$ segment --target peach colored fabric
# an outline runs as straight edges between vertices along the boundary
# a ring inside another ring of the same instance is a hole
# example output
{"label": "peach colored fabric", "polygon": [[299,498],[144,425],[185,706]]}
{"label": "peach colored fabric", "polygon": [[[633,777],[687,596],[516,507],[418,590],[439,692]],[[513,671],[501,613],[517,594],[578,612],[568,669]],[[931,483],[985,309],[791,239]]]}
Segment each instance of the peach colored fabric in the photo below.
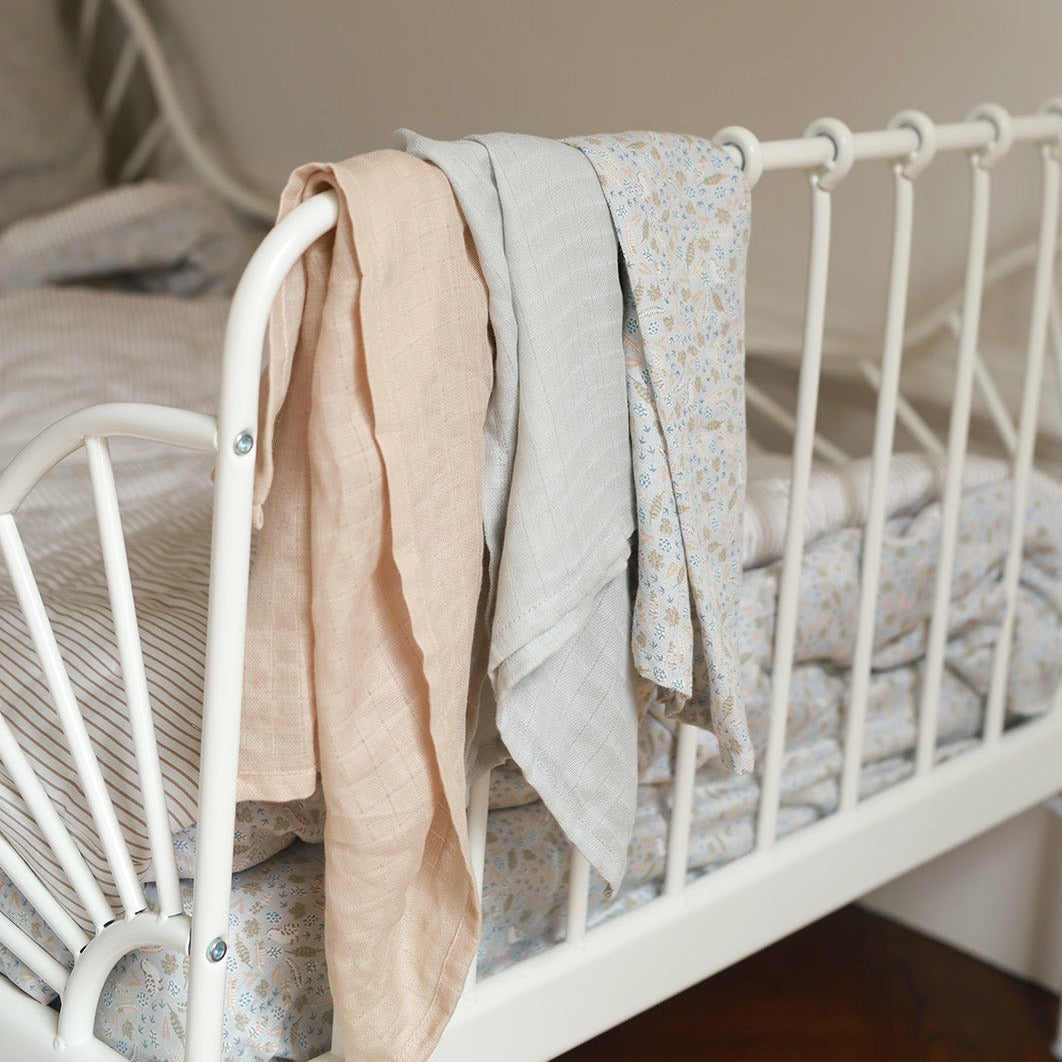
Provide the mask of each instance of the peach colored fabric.
{"label": "peach colored fabric", "polygon": [[316,242],[285,283],[272,314],[256,488],[256,518],[264,520],[251,580],[239,798],[286,800],[310,794],[320,771],[326,804],[326,947],[330,978],[348,1058],[417,1060],[430,1054],[459,996],[479,935],[478,901],[466,848],[464,750],[474,623],[481,581],[483,425],[492,379],[486,291],[470,239],[446,178],[435,167],[397,151],[381,151],[336,164],[303,166],[292,175],[280,201],[282,215],[313,193],[334,187],[342,205],[337,230]]}

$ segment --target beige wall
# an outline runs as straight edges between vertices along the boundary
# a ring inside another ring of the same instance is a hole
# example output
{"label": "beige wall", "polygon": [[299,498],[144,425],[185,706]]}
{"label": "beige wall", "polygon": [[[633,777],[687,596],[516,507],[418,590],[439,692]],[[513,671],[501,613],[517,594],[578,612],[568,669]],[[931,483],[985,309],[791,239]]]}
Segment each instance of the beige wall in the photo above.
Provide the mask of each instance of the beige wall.
{"label": "beige wall", "polygon": [[404,124],[443,138],[502,127],[553,136],[631,127],[665,128],[710,134],[721,125],[740,121],[764,136],[792,135],[824,112],[858,125],[882,122],[901,106],[918,106],[943,119],[958,117],[973,103],[992,97],[1013,108],[1034,106],[1047,94],[1061,90],[1062,7],[1054,0],[890,0],[881,4],[835,0],[518,0],[156,0],[193,62],[218,132],[236,164],[274,190],[294,164],[316,157],[337,157],[388,145],[392,130]]}
{"label": "beige wall", "polygon": [[[553,136],[634,127],[664,128],[710,135],[725,124],[745,124],[765,138],[799,135],[811,119],[829,112],[858,128],[878,127],[901,107],[918,106],[941,120],[957,120],[974,104],[991,98],[1022,112],[1062,89],[1062,5],[1055,0],[892,0],[876,3],[840,0],[436,0],[151,0],[187,58],[210,126],[231,162],[262,188],[275,193],[292,167],[303,161],[338,157],[389,145],[393,129],[405,125],[441,138],[500,128]],[[878,320],[887,262],[888,186],[885,167],[872,167],[837,194],[837,242],[832,319],[841,324]],[[807,214],[800,177],[787,175],[761,184],[754,220],[751,301],[786,307],[799,302]],[[948,160],[922,181],[915,303],[924,305],[954,285],[962,243],[966,191],[957,160]],[[993,222],[998,245],[1011,244],[1032,227],[1030,195],[1003,196]]]}
{"label": "beige wall", "polygon": [[901,922],[969,952],[997,966],[1058,992],[1062,971],[1062,821],[1058,812],[1039,806],[872,893],[865,899],[866,905]]}

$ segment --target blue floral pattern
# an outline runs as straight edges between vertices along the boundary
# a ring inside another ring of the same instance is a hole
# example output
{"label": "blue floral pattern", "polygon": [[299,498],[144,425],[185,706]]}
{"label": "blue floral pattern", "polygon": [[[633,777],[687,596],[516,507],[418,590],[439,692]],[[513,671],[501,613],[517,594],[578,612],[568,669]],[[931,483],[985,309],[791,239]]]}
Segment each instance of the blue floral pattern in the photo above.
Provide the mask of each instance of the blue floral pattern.
{"label": "blue floral pattern", "polygon": [[[312,1058],[329,1044],[331,1007],[323,954],[322,848],[296,841],[286,851],[234,876],[225,1024],[225,1062]],[[847,528],[808,544],[799,599],[799,634],[792,680],[779,819],[780,834],[794,831],[836,810],[849,675],[862,539],[859,529]],[[913,515],[896,516],[886,526],[876,642],[864,743],[863,796],[895,784],[911,773],[922,683],[925,625],[939,544],[940,506],[935,502]],[[489,975],[564,937],[569,848],[563,832],[519,772],[508,765],[494,772],[487,842],[480,971]],[[970,749],[979,730],[1004,600],[999,579],[1011,515],[1012,483],[1001,479],[964,494],[939,721],[938,759]],[[1029,505],[1007,707],[1009,724],[1048,708],[1062,672],[1062,487],[1036,476]],[[185,964],[173,954],[144,949],[123,959],[107,983],[97,1026],[100,1036],[135,1061],[180,1059],[187,988]],[[640,735],[638,808],[626,882],[611,900],[600,877],[592,878],[591,923],[596,924],[659,896],[666,853],[676,723],[657,711],[645,719]],[[691,874],[703,873],[748,853],[754,843],[760,780],[754,775],[735,777],[722,766],[717,738],[705,730],[699,734],[689,865]],[[744,573],[739,634],[751,736],[757,754],[764,749],[770,716],[771,648],[780,564],[776,561]],[[256,829],[273,837],[312,833],[318,822],[312,801],[303,806],[249,805],[240,815],[238,846],[248,857]],[[52,953],[68,962],[54,936],[9,883],[0,878],[0,909]],[[40,1000],[52,994],[9,954],[0,948],[0,972]],[[181,862],[191,857],[193,837],[185,836]]]}
{"label": "blue floral pattern", "polygon": [[725,766],[738,773],[752,771],[753,755],[745,717],[735,632],[742,563],[742,516],[745,474],[744,331],[744,281],[750,217],[748,187],[742,173],[727,153],[696,137],[647,132],[572,139],[595,167],[610,207],[624,262],[624,339],[638,529],[638,577],[631,643],[638,672],[653,685],[649,697],[668,714],[714,730]]}

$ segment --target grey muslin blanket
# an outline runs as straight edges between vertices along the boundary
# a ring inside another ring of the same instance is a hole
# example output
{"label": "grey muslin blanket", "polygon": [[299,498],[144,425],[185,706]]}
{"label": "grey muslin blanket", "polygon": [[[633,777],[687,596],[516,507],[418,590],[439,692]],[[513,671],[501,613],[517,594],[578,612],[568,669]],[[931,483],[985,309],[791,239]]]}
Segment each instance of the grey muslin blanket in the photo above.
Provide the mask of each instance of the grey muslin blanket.
{"label": "grey muslin blanket", "polygon": [[714,730],[725,766],[741,774],[752,769],[753,752],[744,709],[737,636],[742,564],[745,467],[744,366],[744,279],[749,227],[749,191],[742,174],[727,153],[696,137],[649,132],[635,132],[573,139],[596,169],[612,214],[624,260],[625,343],[638,528],[638,583],[634,611],[632,649],[639,673],[656,684],[656,706],[666,713]]}
{"label": "grey muslin blanket", "polygon": [[622,879],[636,806],[638,716],[629,648],[631,613],[627,574],[633,519],[632,476],[627,416],[617,247],[609,213],[593,169],[580,151],[561,143],[523,135],[495,134],[454,142],[438,142],[401,130],[398,141],[408,151],[439,166],[449,178],[473,236],[488,289],[490,317],[496,343],[495,384],[487,417],[484,480],[484,521],[490,564],[492,606],[489,672],[497,703],[497,728],[506,747],[567,834],[613,887]]}

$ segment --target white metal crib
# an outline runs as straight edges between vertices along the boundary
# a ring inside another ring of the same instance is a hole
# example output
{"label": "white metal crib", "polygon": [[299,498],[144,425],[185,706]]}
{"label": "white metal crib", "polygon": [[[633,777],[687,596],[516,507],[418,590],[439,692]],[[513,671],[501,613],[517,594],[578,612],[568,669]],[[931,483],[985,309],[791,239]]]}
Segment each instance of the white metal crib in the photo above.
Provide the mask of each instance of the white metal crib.
{"label": "white metal crib", "polygon": [[[739,159],[751,187],[768,171],[807,170],[812,218],[797,406],[792,415],[751,384],[749,403],[793,430],[792,482],[774,648],[774,690],[754,852],[694,881],[686,880],[695,764],[695,730],[682,726],[675,763],[666,877],[659,899],[587,931],[589,865],[576,851],[571,862],[565,942],[482,982],[471,973],[465,996],[434,1057],[467,1060],[495,1058],[543,1059],[563,1051],[1053,794],[1062,783],[1062,712],[1058,708],[1005,734],[1004,697],[1047,339],[1062,369],[1062,322],[1054,281],[1062,156],[1062,100],[1052,100],[1037,114],[1013,118],[996,105],[980,106],[963,122],[937,125],[915,110],[902,112],[884,130],[854,134],[833,118],[815,122],[797,139],[761,143],[749,130],[730,126],[715,137]],[[218,417],[142,405],[100,406],[77,413],[44,430],[0,476],[0,541],[123,898],[121,911],[100,902],[96,882],[10,733],[0,720],[0,754],[96,924],[91,937],[79,930],[26,863],[0,838],[0,864],[77,957],[70,973],[2,917],[0,941],[61,994],[59,1010],[37,1004],[0,979],[0,1025],[8,1052],[29,1058],[114,1059],[120,1056],[93,1038],[93,1021],[104,979],[118,957],[148,942],[188,951],[191,966],[185,1058],[195,1062],[220,1057],[257,411],[261,355],[269,309],[284,277],[305,250],[337,222],[337,201],[327,192],[298,207],[268,234],[243,275],[228,319]],[[822,367],[833,195],[854,165],[887,161],[893,172],[894,218],[887,309],[879,362],[866,370],[878,392],[858,624],[838,812],[781,841],[777,829],[807,493],[813,454],[836,458],[839,450],[816,431],[816,405]],[[947,324],[947,314],[906,321],[916,180],[937,154],[967,152],[971,192],[967,257],[957,327],[958,356],[948,440],[942,539],[913,777],[864,802],[858,795],[885,508],[885,483],[898,418],[931,448],[940,445],[900,390],[901,356],[912,338]],[[978,356],[978,332],[985,281],[1026,264],[1020,254],[985,272],[993,165],[1009,151],[1027,148],[1040,152],[1042,181],[1022,407],[1017,424],[989,400],[1013,463],[1015,506],[1004,579],[1007,604],[979,748],[938,766],[933,757],[962,480],[975,384],[993,390]],[[107,440],[115,435],[142,438],[217,453],[194,906],[189,916],[181,908]],[[160,894],[159,910],[147,910],[15,524],[20,503],[50,466],[83,445],[88,453],[117,634]],[[482,881],[490,775],[474,786],[469,805],[470,850]],[[198,142],[172,113],[172,86],[159,97],[185,148]],[[222,190],[245,208],[263,209],[226,177]],[[161,126],[137,150],[136,171],[157,144]],[[126,81],[137,54],[120,62],[116,77]],[[115,0],[121,12],[141,17],[131,0]],[[218,169],[209,159],[200,172],[215,183]],[[322,1060],[345,1057],[338,1042]]]}

